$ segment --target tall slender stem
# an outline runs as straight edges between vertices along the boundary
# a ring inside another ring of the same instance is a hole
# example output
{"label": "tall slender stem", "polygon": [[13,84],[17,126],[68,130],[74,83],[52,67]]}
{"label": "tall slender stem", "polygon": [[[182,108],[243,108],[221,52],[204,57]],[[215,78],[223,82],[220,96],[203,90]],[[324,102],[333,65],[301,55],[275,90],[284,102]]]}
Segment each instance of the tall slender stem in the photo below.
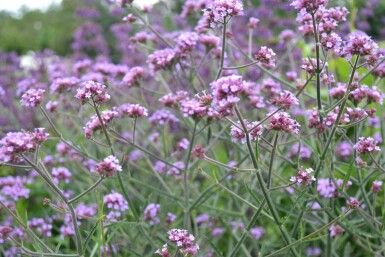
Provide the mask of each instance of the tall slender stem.
{"label": "tall slender stem", "polygon": [[[283,225],[282,226],[281,221],[272,199],[268,190],[261,174],[261,172],[256,172],[258,182],[262,190],[262,192],[266,200],[270,210],[275,222],[279,229],[284,239],[288,245],[291,244],[291,239],[287,231]],[[259,171],[259,166],[251,144],[250,139],[249,133],[247,133],[247,128],[244,122],[241,114],[237,106],[234,107],[234,108],[238,118],[240,121],[246,136],[246,140],[247,146],[249,153],[249,155],[252,161],[254,168]],[[294,256],[299,256],[299,255],[295,249],[291,248],[290,249],[290,250]]]}
{"label": "tall slender stem", "polygon": [[[313,30],[316,46],[316,68],[315,72],[316,76],[316,80],[317,98],[317,104],[319,113],[323,112],[322,111],[321,94],[321,84],[320,75],[322,71],[321,67],[320,66],[320,47],[319,36],[316,24],[315,13],[312,13],[311,16],[312,16],[313,26]],[[322,115],[319,115],[321,125],[323,120]]]}
{"label": "tall slender stem", "polygon": [[190,220],[189,209],[189,198],[190,200],[189,191],[188,177],[189,173],[189,163],[194,143],[197,126],[198,121],[197,123],[196,121],[194,124],[194,129],[193,129],[191,138],[189,148],[185,162],[185,169],[183,173],[183,177],[184,195],[185,204],[184,223],[184,227],[189,230],[190,225],[189,218]]}
{"label": "tall slender stem", "polygon": [[[350,91],[350,87],[353,81],[355,72],[356,72],[356,68],[359,60],[359,56],[357,56],[355,62],[354,66],[353,66],[349,81],[348,83],[346,92],[344,96],[344,99],[341,104],[340,107],[339,111],[337,115],[336,121],[334,122],[332,130],[329,136],[322,152],[318,163],[316,167],[314,177],[317,179],[318,176],[322,165],[324,161],[330,145],[335,134],[337,128],[340,121],[346,105]],[[316,186],[317,183],[312,183]]]}
{"label": "tall slender stem", "polygon": [[274,137],[273,145],[272,149],[271,156],[269,164],[269,169],[267,183],[267,188],[270,189],[271,185],[272,173],[274,160],[277,144],[278,140],[279,132],[276,132],[275,136]]}
{"label": "tall slender stem", "polygon": [[[112,155],[115,156],[115,154],[113,146],[108,132],[102,119],[101,115],[97,106],[94,100],[95,99],[92,99],[93,103],[93,106],[98,118],[102,128],[102,130],[104,134],[108,144]],[[131,200],[128,195],[127,191],[126,191],[121,177],[120,172],[117,172],[117,176],[119,184],[120,187],[123,193],[123,195],[125,199],[129,204],[131,210],[134,216],[136,221],[139,221],[139,216]]]}
{"label": "tall slender stem", "polygon": [[75,243],[77,251],[79,255],[79,256],[83,256],[82,243],[82,241],[78,225],[77,218],[76,214],[73,207],[71,203],[68,202],[68,199],[57,185],[47,177],[37,164],[34,163],[28,158],[24,155],[22,155],[23,158],[27,163],[33,167],[33,168],[57,194],[67,206],[71,216],[71,218],[75,233]]}
{"label": "tall slender stem", "polygon": [[226,34],[227,24],[226,17],[224,17],[223,27],[222,36],[222,44],[220,64],[220,69],[219,67],[217,75],[216,77],[216,81],[220,77],[223,70],[224,64],[225,53],[226,43]]}
{"label": "tall slender stem", "polygon": [[100,177],[95,183],[86,190],[77,196],[69,200],[68,199],[68,203],[70,203],[70,204],[78,200],[82,197],[87,194],[98,186],[104,179],[104,177]]}

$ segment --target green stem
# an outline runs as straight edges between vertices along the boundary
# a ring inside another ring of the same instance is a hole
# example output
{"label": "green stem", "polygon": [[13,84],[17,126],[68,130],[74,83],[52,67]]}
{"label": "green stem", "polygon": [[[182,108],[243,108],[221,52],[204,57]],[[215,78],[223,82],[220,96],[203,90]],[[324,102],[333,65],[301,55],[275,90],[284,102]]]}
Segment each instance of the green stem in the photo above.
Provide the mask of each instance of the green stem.
{"label": "green stem", "polygon": [[222,45],[221,54],[220,67],[216,76],[216,79],[214,80],[218,80],[221,75],[222,71],[223,71],[224,63],[225,54],[226,40],[226,32],[227,26],[226,17],[224,17],[223,27],[222,36]]}
{"label": "green stem", "polygon": [[[321,93],[321,82],[320,75],[322,71],[321,67],[320,66],[320,47],[319,36],[318,31],[316,25],[315,14],[313,13],[310,15],[312,16],[314,36],[316,45],[316,71],[315,69],[316,76],[316,80],[317,98],[317,102],[318,110],[320,114],[322,113]],[[319,115],[320,119],[320,123],[322,124],[323,120],[322,116],[323,115]]]}
{"label": "green stem", "polygon": [[[350,87],[353,81],[357,65],[359,60],[359,56],[357,56],[350,77],[347,87],[346,93],[345,94],[344,99],[341,104],[337,117],[335,122],[334,122],[332,130],[328,138],[320,157],[320,159],[317,165],[315,171],[314,176],[317,180],[322,165],[325,159],[329,147],[331,143],[343,113],[350,93]],[[316,186],[317,182],[313,184]]]}
{"label": "green stem", "polygon": [[100,177],[95,183],[86,190],[77,196],[69,200],[68,199],[68,203],[70,203],[70,204],[78,200],[85,195],[97,187],[104,179],[104,177]]}
{"label": "green stem", "polygon": [[251,219],[249,223],[246,227],[241,237],[235,246],[233,250],[230,255],[230,257],[235,257],[239,249],[242,245],[248,234],[256,222],[266,203],[266,199],[264,199],[261,204],[259,208],[255,213]]}
{"label": "green stem", "polygon": [[280,253],[288,249],[290,249],[294,246],[302,242],[304,242],[312,238],[312,237],[325,230],[342,218],[342,217],[346,215],[350,209],[348,208],[345,212],[340,215],[330,222],[326,224],[319,229],[308,235],[286,246],[266,256],[267,257],[275,256]]}
{"label": "green stem", "polygon": [[279,132],[276,132],[274,139],[273,144],[269,166],[268,176],[267,183],[267,189],[270,189],[271,185],[272,173],[274,160],[275,154],[276,149],[278,140]]}
{"label": "green stem", "polygon": [[185,203],[184,222],[184,226],[188,231],[190,228],[190,224],[189,219],[190,221],[189,208],[189,198],[190,200],[189,191],[188,177],[189,175],[189,163],[194,143],[196,130],[197,128],[197,123],[199,122],[195,122],[194,127],[191,138],[189,148],[185,162],[185,169],[183,172],[183,176],[184,196]]}
{"label": "green stem", "polygon": [[[275,222],[279,229],[287,244],[291,244],[291,240],[289,235],[287,231],[284,226],[282,226],[279,216],[272,199],[261,174],[261,172],[256,172],[258,182],[261,188],[270,210]],[[259,170],[259,166],[255,155],[254,154],[250,139],[249,133],[247,133],[247,128],[244,122],[241,114],[237,106],[235,105],[234,109],[235,109],[237,116],[240,121],[246,136],[246,140],[248,151],[249,151],[249,155],[256,170]],[[296,250],[292,248],[290,248],[290,250],[294,256],[299,256]]]}

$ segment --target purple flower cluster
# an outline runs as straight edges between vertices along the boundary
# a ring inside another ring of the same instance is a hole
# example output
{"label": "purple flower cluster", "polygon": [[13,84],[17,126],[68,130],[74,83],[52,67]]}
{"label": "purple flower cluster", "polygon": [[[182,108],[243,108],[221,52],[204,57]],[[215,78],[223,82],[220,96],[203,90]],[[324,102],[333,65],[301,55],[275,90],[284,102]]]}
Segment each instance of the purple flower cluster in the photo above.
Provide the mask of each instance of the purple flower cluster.
{"label": "purple flower cluster", "polygon": [[148,204],[144,211],[143,218],[144,221],[148,221],[150,225],[154,225],[160,223],[160,219],[158,216],[160,212],[160,206],[159,204],[151,203],[149,204]]}
{"label": "purple flower cluster", "polygon": [[377,146],[377,142],[372,138],[370,137],[364,138],[366,137],[360,137],[358,141],[355,145],[354,147],[357,151],[358,153],[363,154],[369,154],[375,151],[379,151],[381,150],[380,147]]}
{"label": "purple flower cluster", "polygon": [[[259,138],[262,134],[262,126],[258,125],[257,127],[258,122],[253,122],[250,124],[248,120],[244,120],[245,125],[247,129],[255,128],[250,132],[249,131],[250,136],[250,140],[255,141],[259,139]],[[243,144],[247,143],[246,142],[246,135],[243,130],[240,129],[234,125],[233,126],[232,124],[231,129],[232,142],[237,143],[235,142],[240,142]],[[239,124],[240,124],[239,120],[238,123]]]}
{"label": "purple flower cluster", "polygon": [[0,140],[0,162],[5,162],[3,163],[15,161],[19,159],[18,155],[21,154],[31,152],[35,150],[37,146],[47,140],[49,134],[44,132],[44,128],[36,128],[34,132],[23,131],[21,132],[11,132],[7,133],[5,137]]}
{"label": "purple flower cluster", "polygon": [[80,87],[77,90],[77,94],[74,96],[82,101],[80,102],[84,105],[87,102],[91,100],[96,104],[101,105],[103,105],[107,99],[110,99],[110,95],[106,93],[106,86],[100,83],[90,80],[92,81],[87,81],[82,83]]}
{"label": "purple flower cluster", "polygon": [[50,218],[33,218],[32,220],[28,221],[28,226],[31,228],[35,228],[41,236],[50,237],[52,236],[52,224],[53,220]]}
{"label": "purple flower cluster", "polygon": [[268,102],[268,103],[276,106],[280,108],[282,108],[286,110],[290,109],[293,105],[297,105],[299,104],[299,100],[298,99],[294,94],[286,90],[282,92],[281,91],[280,96],[275,97]]}
{"label": "purple flower cluster", "polygon": [[109,215],[108,213],[106,217],[109,220],[115,221],[120,219],[123,212],[127,210],[128,210],[128,202],[124,199],[123,195],[120,194],[116,192],[112,192],[114,193],[109,194],[104,197],[104,204],[106,205],[107,209],[110,209]]}
{"label": "purple flower cluster", "polygon": [[291,3],[291,7],[292,5],[296,10],[301,11],[305,11],[308,13],[313,13],[320,9],[324,8],[327,3],[327,0],[296,0]]}
{"label": "purple flower cluster", "polygon": [[127,115],[130,118],[136,118],[134,119],[144,116],[148,116],[148,109],[138,104],[131,104],[127,103],[122,105],[118,108],[118,111],[121,116]]}
{"label": "purple flower cluster", "polygon": [[271,48],[266,48],[268,47],[264,46],[255,54],[254,58],[265,66],[271,68],[271,67],[275,67],[275,59],[274,59],[276,54],[274,52]]}
{"label": "purple flower cluster", "polygon": [[121,85],[124,86],[131,87],[135,85],[139,84],[140,79],[142,79],[143,78],[145,74],[145,70],[141,67],[137,66],[130,69],[127,74],[123,77]]}
{"label": "purple flower cluster", "polygon": [[43,98],[43,93],[46,91],[43,89],[29,89],[27,92],[22,95],[21,101],[21,105],[24,106],[36,107],[37,106],[42,102]]}
{"label": "purple flower cluster", "polygon": [[53,181],[57,184],[59,184],[62,180],[65,184],[69,184],[72,176],[71,172],[65,167],[57,167],[53,168],[51,173],[52,175]]}
{"label": "purple flower cluster", "polygon": [[152,71],[156,72],[156,71],[164,69],[171,68],[177,58],[177,53],[174,49],[168,48],[161,50],[157,50],[153,53],[148,56],[148,62]]}
{"label": "purple flower cluster", "polygon": [[98,163],[96,167],[96,173],[97,173],[101,176],[105,177],[109,177],[113,176],[116,172],[121,172],[122,170],[122,168],[120,164],[118,159],[114,156],[110,155],[111,156],[106,157],[103,161]]}
{"label": "purple flower cluster", "polygon": [[[317,186],[317,190],[320,195],[326,198],[333,198],[338,197],[340,196],[339,191],[343,184],[343,180],[341,179],[337,179],[336,181],[337,185],[335,185],[331,179],[321,178],[316,181],[318,181]],[[352,184],[352,182],[348,181],[345,186],[345,189],[348,189]]]}
{"label": "purple flower cluster", "polygon": [[290,180],[292,183],[296,183],[298,185],[310,186],[311,182],[316,180],[314,176],[310,175],[315,171],[311,168],[308,168],[304,170],[301,166],[298,170],[298,172],[297,176],[293,177],[292,176]]}
{"label": "purple flower cluster", "polygon": [[[87,139],[91,139],[92,137],[93,132],[98,130],[101,129],[101,124],[99,119],[97,115],[96,114],[91,117],[91,118],[86,124],[83,128],[85,134]],[[118,117],[118,112],[114,110],[105,110],[101,112],[101,117],[104,126],[109,126],[107,125],[111,122],[113,118]]]}
{"label": "purple flower cluster", "polygon": [[[198,245],[194,244],[195,237],[193,235],[189,234],[187,230],[176,229],[172,229],[167,232],[168,233],[170,242],[175,243],[176,243],[178,249],[182,255],[189,256],[193,256],[197,253],[199,249]],[[167,249],[167,244],[165,244],[161,250],[158,250],[154,253],[156,253],[163,257],[170,257],[169,253]]]}
{"label": "purple flower cluster", "polygon": [[214,0],[212,3],[208,4],[207,8],[203,10],[203,19],[202,23],[206,26],[208,27],[215,28],[218,22],[222,24],[227,22],[227,18],[230,17],[243,14],[243,5],[240,1],[236,0]]}
{"label": "purple flower cluster", "polygon": [[213,98],[212,107],[218,112],[219,116],[227,116],[232,114],[232,108],[236,103],[240,101],[239,94],[245,90],[246,84],[243,80],[241,76],[231,75],[232,76],[223,77],[215,81],[210,84],[212,90]]}
{"label": "purple flower cluster", "polygon": [[279,112],[275,114],[270,118],[270,124],[266,128],[270,130],[274,130],[281,131],[291,134],[298,134],[300,125],[299,124],[296,120],[292,119],[288,113],[284,112]]}

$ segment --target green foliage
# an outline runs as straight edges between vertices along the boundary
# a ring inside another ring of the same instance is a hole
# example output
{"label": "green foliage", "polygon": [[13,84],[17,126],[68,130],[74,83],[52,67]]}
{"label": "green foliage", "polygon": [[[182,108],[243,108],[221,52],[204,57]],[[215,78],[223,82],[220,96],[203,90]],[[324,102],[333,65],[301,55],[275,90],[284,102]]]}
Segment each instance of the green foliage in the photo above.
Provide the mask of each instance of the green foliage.
{"label": "green foliage", "polygon": [[22,11],[21,18],[15,17],[10,13],[6,12],[0,12],[0,20],[2,24],[0,27],[0,47],[5,51],[15,51],[20,54],[24,54],[29,51],[43,50],[48,48],[54,50],[56,53],[64,55],[69,53],[72,39],[72,33],[81,22],[82,21],[74,16],[74,12],[78,4],[77,1],[67,1],[62,2],[61,6],[52,6],[45,12],[38,10],[32,10],[25,9]]}

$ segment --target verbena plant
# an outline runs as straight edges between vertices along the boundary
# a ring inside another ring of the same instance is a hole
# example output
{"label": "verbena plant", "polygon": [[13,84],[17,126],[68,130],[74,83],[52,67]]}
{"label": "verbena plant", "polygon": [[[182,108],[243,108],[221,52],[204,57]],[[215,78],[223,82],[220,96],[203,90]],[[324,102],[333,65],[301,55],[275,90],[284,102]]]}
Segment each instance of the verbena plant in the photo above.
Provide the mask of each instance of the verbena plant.
{"label": "verbena plant", "polygon": [[[4,256],[164,256],[385,256],[382,179],[384,174],[381,146],[385,131],[382,111],[385,68],[383,52],[372,39],[363,32],[340,33],[338,27],[348,19],[349,11],[325,0],[300,0],[289,3],[276,2],[279,12],[293,10],[297,12],[298,31],[283,30],[276,42],[270,40],[260,46],[260,26],[269,16],[253,17],[253,6],[237,0],[189,1],[183,4],[181,14],[175,15],[166,3],[159,3],[154,11],[149,5],[139,9],[129,1],[121,1],[121,8],[112,10],[125,15],[122,22],[113,28],[121,55],[120,63],[111,63],[106,42],[97,23],[88,21],[74,33],[74,55],[66,58],[47,52],[35,56],[36,66],[19,71],[17,56],[3,54],[8,87],[0,90],[4,104],[9,110],[8,124],[21,129],[6,128],[0,143],[1,178],[0,183],[0,200],[2,223],[0,230],[1,250]],[[26,120],[17,123],[20,114],[11,102],[14,95],[19,98]],[[82,8],[78,13],[89,18],[99,17],[94,9]],[[167,22],[168,32],[158,24],[167,17],[175,19]]]}

